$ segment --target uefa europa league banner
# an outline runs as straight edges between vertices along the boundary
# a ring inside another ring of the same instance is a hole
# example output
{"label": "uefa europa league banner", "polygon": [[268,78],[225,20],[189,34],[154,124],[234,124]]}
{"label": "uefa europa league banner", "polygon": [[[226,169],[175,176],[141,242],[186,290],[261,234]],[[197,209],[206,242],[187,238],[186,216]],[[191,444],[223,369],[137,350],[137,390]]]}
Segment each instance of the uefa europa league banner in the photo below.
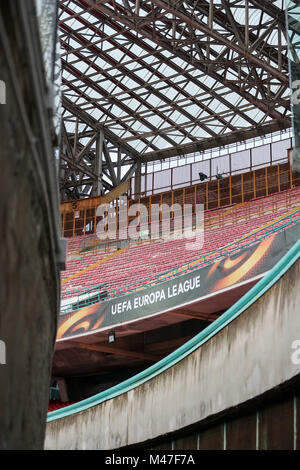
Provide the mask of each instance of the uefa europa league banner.
{"label": "uefa europa league banner", "polygon": [[57,339],[60,340],[94,332],[100,329],[157,314],[179,307],[202,298],[213,293],[219,293],[239,284],[252,279],[269,271],[295,243],[300,237],[300,223],[281,232],[270,235],[265,239],[240,250],[232,255],[218,260],[207,266],[193,270],[185,274],[176,276],[170,280],[115,298],[97,303],[61,317],[59,325]]}

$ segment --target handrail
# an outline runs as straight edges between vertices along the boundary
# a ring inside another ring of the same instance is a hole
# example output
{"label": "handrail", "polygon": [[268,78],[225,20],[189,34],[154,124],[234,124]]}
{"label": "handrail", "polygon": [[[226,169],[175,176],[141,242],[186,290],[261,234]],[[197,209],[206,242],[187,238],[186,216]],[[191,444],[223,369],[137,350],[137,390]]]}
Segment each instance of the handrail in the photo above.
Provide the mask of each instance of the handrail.
{"label": "handrail", "polygon": [[70,291],[62,292],[61,297],[62,298],[70,297],[74,296],[87,294],[90,292],[99,288],[107,286],[107,282],[98,284],[95,285],[87,288],[85,287],[76,289],[72,291]]}
{"label": "handrail", "polygon": [[[73,291],[65,292],[63,297],[67,298],[78,297],[74,301],[62,306],[60,312],[62,314],[66,314],[72,312],[74,312],[87,305],[90,305],[99,301],[104,294],[103,289],[102,292],[98,292],[100,288],[105,288],[108,283],[103,283],[87,288],[80,289],[77,291]],[[90,299],[90,294],[95,291],[97,292]],[[86,296],[87,294],[88,298],[80,299],[80,296]],[[74,307],[77,305],[77,308]]]}
{"label": "handrail", "polygon": [[[251,232],[245,236],[238,239],[214,251],[210,252],[199,258],[162,272],[154,276],[137,281],[124,287],[117,288],[109,291],[107,294],[106,300],[139,290],[156,284],[165,280],[185,273],[190,270],[193,270],[214,262],[226,256],[231,255],[243,247],[248,247],[272,234],[283,230],[292,224],[300,223],[300,209],[299,209],[263,227]],[[99,293],[97,298],[95,298],[93,302],[86,301],[82,301],[79,308],[97,303],[101,300],[101,293]],[[242,244],[240,243],[254,236],[254,240],[247,244]],[[72,308],[70,311],[63,310],[63,314],[74,312],[77,310]],[[294,219],[291,218],[299,213],[299,216]],[[262,233],[262,237],[257,237],[258,233]],[[232,250],[228,249],[229,247],[236,245]],[[284,224],[281,223],[286,220],[288,221]],[[276,224],[281,224],[277,228]],[[210,257],[215,254],[217,256]],[[135,286],[138,282],[139,286]]]}
{"label": "handrail", "polygon": [[300,257],[300,239],[293,246],[269,272],[259,281],[241,298],[222,315],[198,334],[167,356],[145,370],[122,382],[91,397],[61,409],[48,413],[47,418],[47,422],[49,422],[69,416],[84,411],[105,401],[109,400],[127,392],[135,388],[170,368],[189,355],[204,344],[239,316],[252,305],[284,275],[288,270]]}

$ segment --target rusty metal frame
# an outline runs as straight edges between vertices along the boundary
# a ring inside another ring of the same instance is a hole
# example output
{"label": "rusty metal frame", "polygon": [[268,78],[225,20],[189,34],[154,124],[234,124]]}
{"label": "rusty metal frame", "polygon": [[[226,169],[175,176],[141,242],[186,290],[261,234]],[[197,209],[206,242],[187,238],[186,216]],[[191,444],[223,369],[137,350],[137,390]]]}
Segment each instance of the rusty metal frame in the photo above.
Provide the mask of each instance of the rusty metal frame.
{"label": "rusty metal frame", "polygon": [[[59,28],[62,56],[62,67],[64,136],[62,140],[60,185],[62,200],[100,195],[116,186],[142,165],[148,162],[201,151],[258,136],[290,127],[290,110],[287,51],[283,1],[223,0],[216,2],[208,0],[60,0]],[[103,142],[97,151],[96,142]]]}

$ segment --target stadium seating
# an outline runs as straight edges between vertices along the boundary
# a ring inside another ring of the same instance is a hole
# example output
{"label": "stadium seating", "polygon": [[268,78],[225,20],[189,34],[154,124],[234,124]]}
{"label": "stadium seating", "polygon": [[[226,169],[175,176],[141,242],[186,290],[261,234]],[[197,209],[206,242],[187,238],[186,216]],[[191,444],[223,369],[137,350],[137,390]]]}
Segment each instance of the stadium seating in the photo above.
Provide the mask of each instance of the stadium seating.
{"label": "stadium seating", "polygon": [[60,400],[50,400],[49,403],[48,408],[48,412],[50,412],[61,408],[64,407],[68,406],[76,402],[72,401],[63,402]]}
{"label": "stadium seating", "polygon": [[[187,249],[187,240],[183,238],[169,241],[159,240],[130,246],[124,251],[115,253],[114,257],[109,253],[103,250],[97,250],[80,254],[80,246],[88,240],[90,244],[96,240],[96,236],[69,238],[68,243],[68,253],[67,268],[62,277],[63,284],[62,289],[65,295],[69,291],[73,291],[79,288],[88,288],[100,283],[107,283],[107,288],[109,292],[117,289],[121,292],[126,291],[131,284],[137,287],[146,279],[154,278],[158,274],[194,260],[224,246],[286,214],[290,210],[300,204],[300,187],[265,197],[255,199],[244,204],[205,212],[205,236],[204,245],[199,249]],[[109,255],[109,259],[105,259]]]}

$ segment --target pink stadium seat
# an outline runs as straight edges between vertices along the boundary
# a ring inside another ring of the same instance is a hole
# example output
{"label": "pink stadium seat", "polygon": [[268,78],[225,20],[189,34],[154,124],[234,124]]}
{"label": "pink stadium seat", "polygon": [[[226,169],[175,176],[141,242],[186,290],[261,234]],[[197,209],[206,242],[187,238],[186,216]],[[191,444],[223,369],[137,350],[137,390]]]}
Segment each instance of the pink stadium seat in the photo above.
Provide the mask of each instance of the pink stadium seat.
{"label": "pink stadium seat", "polygon": [[[76,237],[68,239],[68,252],[67,269],[62,274],[62,291],[65,297],[69,291],[88,288],[100,283],[107,283],[107,289],[109,293],[117,289],[125,292],[129,286],[137,287],[143,284],[143,280],[154,278],[161,273],[197,259],[226,245],[233,242],[279,217],[287,213],[300,202],[300,187],[262,198],[258,198],[234,209],[229,212],[228,208],[205,212],[206,227],[204,244],[202,248],[195,250],[186,249],[187,240],[183,238],[169,241],[159,240],[130,246],[127,250],[105,260],[109,254],[103,250],[87,252],[79,255],[80,246],[97,241],[97,236]],[[211,226],[217,221],[222,221],[222,226]],[[97,263],[103,259],[103,263]],[[247,238],[248,244],[251,239]]]}

